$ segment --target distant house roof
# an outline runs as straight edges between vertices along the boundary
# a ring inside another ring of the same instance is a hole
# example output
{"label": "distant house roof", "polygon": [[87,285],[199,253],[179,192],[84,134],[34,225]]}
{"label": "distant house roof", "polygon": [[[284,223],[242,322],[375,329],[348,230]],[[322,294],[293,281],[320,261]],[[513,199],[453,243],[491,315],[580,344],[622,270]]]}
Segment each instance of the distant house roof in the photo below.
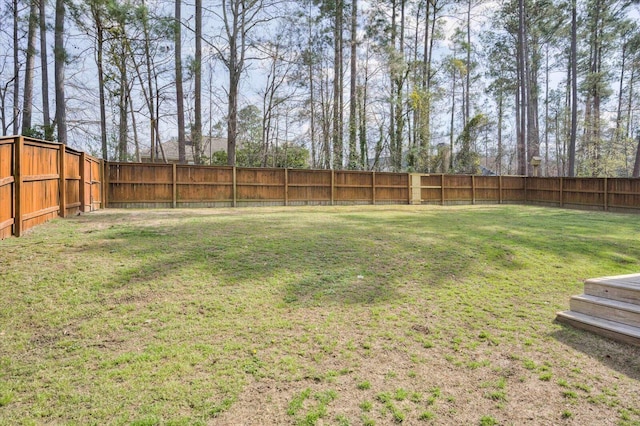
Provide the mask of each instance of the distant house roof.
{"label": "distant house roof", "polygon": [[[220,151],[227,152],[227,139],[225,138],[206,136],[202,136],[202,155],[206,158],[210,158],[213,153]],[[179,161],[178,142],[177,138],[173,138],[161,144],[168,163],[176,163]],[[187,136],[185,142],[185,157],[186,163],[191,164],[195,163],[195,148],[190,136]],[[149,147],[141,152],[141,158],[142,162],[148,162],[151,160],[150,149]],[[158,147],[156,158],[162,160],[162,153]]]}

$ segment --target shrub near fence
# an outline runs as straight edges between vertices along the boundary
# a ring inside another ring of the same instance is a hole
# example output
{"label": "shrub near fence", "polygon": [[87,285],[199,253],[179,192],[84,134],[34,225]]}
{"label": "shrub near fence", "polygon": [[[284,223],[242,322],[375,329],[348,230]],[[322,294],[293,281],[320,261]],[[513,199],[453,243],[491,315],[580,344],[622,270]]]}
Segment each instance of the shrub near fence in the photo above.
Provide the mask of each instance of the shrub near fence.
{"label": "shrub near fence", "polygon": [[19,236],[28,229],[58,216],[64,217],[68,215],[95,210],[101,208],[102,180],[102,162],[82,152],[71,149],[62,144],[41,141],[23,137],[0,137],[0,240],[13,234]]}

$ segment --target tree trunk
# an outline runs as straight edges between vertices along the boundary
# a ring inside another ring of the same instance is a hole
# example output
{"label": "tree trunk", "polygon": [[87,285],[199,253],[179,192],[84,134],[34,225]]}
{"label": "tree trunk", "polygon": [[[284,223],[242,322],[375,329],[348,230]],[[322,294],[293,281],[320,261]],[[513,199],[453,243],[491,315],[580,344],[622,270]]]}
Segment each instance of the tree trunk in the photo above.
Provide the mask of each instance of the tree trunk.
{"label": "tree trunk", "polygon": [[312,51],[311,46],[311,33],[309,36],[309,47],[308,72],[310,96],[310,131],[311,145],[312,167],[314,168],[318,167],[316,148],[315,109],[314,86],[314,82],[313,67],[314,63]]}
{"label": "tree trunk", "polygon": [[92,13],[96,28],[96,36],[97,52],[96,61],[98,72],[100,115],[101,142],[102,160],[108,160],[107,130],[106,119],[106,101],[104,83],[104,30],[102,20],[102,13],[99,6],[92,4]]}
{"label": "tree trunk", "polygon": [[629,88],[629,93],[627,102],[626,121],[626,127],[624,136],[625,144],[624,142],[625,150],[625,168],[628,176],[629,164],[629,156],[627,150],[628,145],[627,140],[631,135],[631,128],[632,110],[634,94],[634,84],[636,68],[636,64],[632,64],[631,73],[628,84]]}
{"label": "tree trunk", "polygon": [[349,166],[348,168],[353,170],[358,168],[357,135],[357,122],[356,118],[357,110],[356,80],[357,64],[356,60],[357,48],[357,0],[353,0],[351,15],[351,43],[350,72],[350,104],[349,127]]}
{"label": "tree trunk", "polygon": [[[445,166],[443,160],[443,173],[447,172],[453,169],[454,151],[454,125],[456,102],[456,96],[455,98],[456,87],[457,71],[454,65],[452,67],[452,87],[451,91],[452,97],[451,107],[449,137],[449,164]],[[455,50],[454,52],[454,58],[455,56]]]}
{"label": "tree trunk", "polygon": [[[395,124],[395,155],[392,157],[395,158],[394,171],[398,172],[402,170],[403,162],[403,145],[404,123],[403,92],[404,80],[405,80],[404,69],[401,73],[396,73],[396,100],[395,111],[396,115]],[[399,45],[397,48],[399,55],[399,61],[404,63],[404,48],[405,26],[405,12],[406,0],[400,0],[401,10],[401,14],[399,34]]]}
{"label": "tree trunk", "polygon": [[333,104],[333,130],[332,134],[333,144],[333,169],[342,169],[343,165],[342,121],[341,111],[342,87],[341,83],[342,77],[342,46],[343,4],[342,0],[337,0],[335,4],[334,48],[334,57]]}
{"label": "tree trunk", "polygon": [[359,117],[359,134],[360,154],[361,170],[369,170],[368,157],[367,134],[367,96],[369,75],[368,70],[368,63],[369,57],[368,46],[367,48],[367,55],[365,60],[365,64],[363,72],[364,78],[364,84],[358,89],[359,111],[358,113]]}
{"label": "tree trunk", "polygon": [[7,83],[4,88],[0,88],[0,123],[2,132],[2,136],[7,136],[7,120],[5,108],[6,106],[6,95],[9,87],[9,83]]}
{"label": "tree trunk", "polygon": [[625,41],[622,46],[621,59],[621,70],[620,74],[618,94],[616,114],[616,126],[614,131],[614,135],[612,145],[616,146],[623,140],[622,119],[623,97],[624,84],[627,44]]}
{"label": "tree trunk", "polygon": [[470,85],[471,63],[471,18],[471,6],[472,0],[467,0],[467,29],[466,33],[467,37],[466,56],[466,77],[465,75],[466,85],[465,83],[466,89],[464,99],[464,117],[463,128],[467,128],[466,127],[470,119],[470,94],[471,90]]}
{"label": "tree trunk", "polygon": [[519,0],[519,14],[518,45],[517,53],[518,61],[518,71],[519,93],[520,98],[518,107],[520,108],[519,117],[519,130],[517,146],[517,175],[527,175],[526,145],[527,137],[527,89],[526,61],[525,57],[526,51],[526,44],[525,10],[524,0]]}
{"label": "tree trunk", "polygon": [[123,48],[119,66],[120,70],[119,105],[119,118],[118,157],[120,162],[128,161],[128,113],[129,97],[127,71],[126,59],[126,55]]}
{"label": "tree trunk", "polygon": [[632,175],[633,178],[639,178],[640,176],[640,135],[638,135],[637,140],[637,144],[635,160]]}
{"label": "tree trunk", "polygon": [[237,97],[239,78],[234,72],[230,74],[230,86],[228,96],[228,106],[229,114],[227,129],[228,140],[227,143],[227,155],[228,165],[235,166],[236,162],[236,148],[237,126],[237,114],[238,110]]}
{"label": "tree trunk", "polygon": [[320,79],[321,84],[320,91],[321,98],[320,102],[322,117],[322,144],[324,169],[331,169],[331,135],[330,120],[331,114],[330,110],[329,95],[328,93],[330,84],[327,77]]}
{"label": "tree trunk", "polygon": [[549,163],[549,100],[549,43],[547,42],[545,46],[545,124],[544,122],[545,128],[544,138],[545,142],[545,175],[547,178],[550,174]]}
{"label": "tree trunk", "polygon": [[568,177],[575,177],[575,157],[577,133],[577,49],[577,11],[576,0],[572,0],[572,13],[571,36],[571,122],[570,141],[568,149]]}
{"label": "tree trunk", "polygon": [[496,171],[498,175],[502,175],[503,146],[502,137],[503,116],[504,116],[503,100],[504,94],[503,96],[502,88],[498,96],[498,120],[497,127],[498,125],[497,134],[497,138],[498,148],[496,164]]}
{"label": "tree trunk", "polygon": [[202,160],[202,106],[201,101],[202,91],[201,87],[202,69],[202,0],[195,0],[195,62],[194,89],[195,93],[194,108],[194,125],[191,134],[192,140],[195,151],[195,164],[201,164]]}
{"label": "tree trunk", "polygon": [[[533,41],[531,46],[529,42],[529,33],[525,22],[524,43],[526,98],[527,121],[526,142],[526,152],[527,170],[529,175],[533,175],[533,168],[530,163],[531,159],[535,156],[539,156],[540,152],[539,147],[538,99],[538,76],[539,64],[537,59],[538,53],[537,41]],[[527,12],[525,9],[525,17]]]}
{"label": "tree trunk", "polygon": [[41,86],[42,94],[42,100],[43,122],[45,137],[46,140],[51,140],[53,136],[52,131],[50,114],[49,95],[48,59],[47,50],[47,44],[46,13],[45,15],[46,7],[45,0],[39,0],[39,16],[40,38],[41,77],[42,76]]}
{"label": "tree trunk", "polygon": [[56,113],[56,122],[58,138],[58,142],[67,144],[66,102],[64,86],[66,53],[64,47],[65,0],[56,0],[56,10],[54,36],[55,77]]}
{"label": "tree trunk", "polygon": [[186,163],[185,123],[184,112],[184,101],[183,82],[182,71],[181,48],[181,28],[182,24],[181,19],[181,0],[175,0],[174,44],[175,52],[176,98],[178,137],[178,149],[179,163],[182,164]]}
{"label": "tree trunk", "polygon": [[[13,0],[12,6],[13,18],[13,64],[14,68],[13,83],[13,110],[12,119],[13,135],[17,135],[19,131],[19,119],[20,115],[19,98],[20,69],[19,56],[19,45],[18,30],[19,18],[18,7],[19,3],[18,0]],[[56,4],[61,1],[62,0],[57,0]]]}
{"label": "tree trunk", "polygon": [[36,34],[38,15],[39,14],[37,0],[30,0],[30,6],[28,30],[28,42],[26,56],[26,66],[24,83],[23,102],[22,129],[22,134],[26,134],[31,132],[32,122],[33,98],[33,85],[35,64],[36,44],[37,32]]}
{"label": "tree trunk", "polygon": [[[395,168],[396,161],[395,157],[396,149],[396,115],[395,111],[396,107],[395,102],[395,90],[396,88],[395,83],[397,79],[396,76],[396,71],[393,63],[389,63],[390,73],[390,89],[389,112],[389,155],[391,167]],[[397,32],[396,23],[396,8],[397,4],[396,0],[392,0],[391,11],[390,45],[394,51],[396,47],[396,36]],[[392,57],[389,62],[393,62]]]}
{"label": "tree trunk", "polygon": [[154,87],[152,77],[152,70],[153,68],[157,83],[157,71],[153,65],[150,49],[150,36],[148,22],[149,17],[148,10],[145,10],[145,14],[143,18],[144,47],[146,68],[148,97],[147,102],[151,124],[153,130],[151,135],[150,148],[151,153],[150,156],[151,162],[157,161],[158,153],[159,125],[157,116],[155,109],[155,97],[157,94],[157,88],[154,94]]}
{"label": "tree trunk", "polygon": [[133,133],[135,153],[134,152],[136,162],[141,162],[140,151],[139,141],[138,137],[137,126],[132,96],[131,97],[130,89],[128,89],[129,109],[131,117],[131,126]]}

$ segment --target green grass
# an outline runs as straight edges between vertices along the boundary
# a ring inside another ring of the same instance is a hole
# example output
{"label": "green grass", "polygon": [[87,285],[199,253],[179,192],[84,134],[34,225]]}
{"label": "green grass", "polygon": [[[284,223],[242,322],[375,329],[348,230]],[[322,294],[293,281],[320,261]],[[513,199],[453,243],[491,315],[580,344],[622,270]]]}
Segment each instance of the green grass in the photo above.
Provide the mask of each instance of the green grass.
{"label": "green grass", "polygon": [[[555,423],[569,401],[576,420],[581,412],[632,423],[639,421],[639,351],[554,323],[555,311],[567,309],[570,295],[581,293],[584,278],[640,271],[640,216],[514,206],[467,207],[363,206],[345,207],[127,211],[110,210],[52,222],[34,229],[24,237],[0,241],[0,424],[208,424],[221,418],[225,424],[264,409],[262,421],[274,423],[284,418],[303,425],[335,420],[343,423],[356,412],[366,424],[452,418],[463,424],[477,424],[479,413],[495,412],[496,404],[518,404],[538,414],[540,423]],[[537,413],[540,395],[544,395],[547,412]],[[500,420],[514,424],[507,409],[501,411]]]}

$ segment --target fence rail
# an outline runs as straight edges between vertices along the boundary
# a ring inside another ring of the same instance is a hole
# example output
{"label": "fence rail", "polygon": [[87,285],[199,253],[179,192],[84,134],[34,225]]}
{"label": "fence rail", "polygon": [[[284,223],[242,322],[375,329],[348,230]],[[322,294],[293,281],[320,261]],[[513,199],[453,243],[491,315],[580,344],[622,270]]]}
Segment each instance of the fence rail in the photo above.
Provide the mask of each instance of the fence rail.
{"label": "fence rail", "polygon": [[47,142],[20,136],[0,138],[0,239],[13,235],[19,236],[28,229],[59,216],[63,217],[81,212],[93,211],[102,207],[102,176],[103,166],[102,161],[94,158],[82,152],[71,149],[62,144]]}
{"label": "fence rail", "polygon": [[0,239],[13,235],[21,235],[25,230],[58,216],[63,216],[110,207],[222,207],[284,205],[397,204],[491,204],[516,203],[611,211],[640,212],[640,178],[574,178],[558,177],[546,178],[515,176],[484,176],[331,170],[269,169],[142,163],[107,163],[62,145],[23,137],[0,137]]}

